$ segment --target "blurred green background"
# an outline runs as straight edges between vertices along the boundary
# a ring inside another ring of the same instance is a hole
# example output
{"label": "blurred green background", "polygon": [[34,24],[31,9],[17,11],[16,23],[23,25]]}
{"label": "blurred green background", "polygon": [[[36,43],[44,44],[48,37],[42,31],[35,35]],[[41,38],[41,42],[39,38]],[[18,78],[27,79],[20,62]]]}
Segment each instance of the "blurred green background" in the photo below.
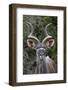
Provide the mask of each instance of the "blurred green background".
{"label": "blurred green background", "polygon": [[30,34],[31,28],[29,28],[26,24],[26,22],[30,22],[33,26],[34,30],[33,35],[35,36],[41,41],[44,39],[45,35],[44,30],[45,26],[49,23],[52,23],[52,25],[48,27],[48,34],[52,36],[53,36],[54,40],[55,38],[55,42],[54,46],[47,51],[47,55],[51,57],[55,62],[57,65],[57,17],[53,16],[42,16],[28,15],[23,15],[23,74],[34,74],[35,67],[36,65],[35,66],[36,55],[36,51],[35,50],[30,48],[27,46],[27,41],[26,43],[28,35]]}

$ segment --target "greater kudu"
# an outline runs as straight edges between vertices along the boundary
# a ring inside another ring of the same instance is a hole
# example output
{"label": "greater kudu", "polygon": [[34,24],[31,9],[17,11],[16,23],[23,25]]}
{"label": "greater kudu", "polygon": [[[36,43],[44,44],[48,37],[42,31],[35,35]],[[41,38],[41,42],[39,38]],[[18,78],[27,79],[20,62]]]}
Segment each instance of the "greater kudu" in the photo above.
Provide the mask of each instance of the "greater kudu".
{"label": "greater kudu", "polygon": [[48,34],[47,29],[51,24],[52,26],[52,23],[50,23],[45,26],[45,31],[44,29],[46,36],[42,41],[41,43],[40,40],[36,37],[33,35],[34,29],[31,23],[27,22],[27,23],[31,28],[31,32],[28,36],[27,43],[28,47],[32,48],[36,50],[36,61],[35,74],[48,73],[55,73],[56,71],[56,65],[54,61],[55,60],[53,60],[48,56],[46,56],[46,53],[47,49],[51,48],[51,46],[52,48],[55,42],[54,38]]}

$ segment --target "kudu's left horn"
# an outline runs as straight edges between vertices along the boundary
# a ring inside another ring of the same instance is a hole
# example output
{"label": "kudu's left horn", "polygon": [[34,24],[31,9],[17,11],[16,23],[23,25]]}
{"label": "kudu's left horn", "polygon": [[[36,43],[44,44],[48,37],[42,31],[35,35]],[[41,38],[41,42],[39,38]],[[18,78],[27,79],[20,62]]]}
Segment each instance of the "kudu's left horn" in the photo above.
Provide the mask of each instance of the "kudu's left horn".
{"label": "kudu's left horn", "polygon": [[53,37],[49,35],[47,31],[49,26],[53,24],[51,23],[47,24],[45,27],[45,31],[44,29],[46,36],[43,40],[42,42],[44,45],[45,43],[48,48],[49,48],[53,46],[55,42]]}

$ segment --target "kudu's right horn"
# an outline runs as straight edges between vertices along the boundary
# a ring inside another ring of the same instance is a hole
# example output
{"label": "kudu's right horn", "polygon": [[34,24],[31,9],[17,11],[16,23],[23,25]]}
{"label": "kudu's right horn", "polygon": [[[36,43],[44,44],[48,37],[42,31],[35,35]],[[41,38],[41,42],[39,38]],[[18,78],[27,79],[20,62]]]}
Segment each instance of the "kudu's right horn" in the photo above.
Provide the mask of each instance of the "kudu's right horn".
{"label": "kudu's right horn", "polygon": [[35,49],[36,45],[41,42],[39,40],[37,37],[33,36],[34,29],[31,23],[29,22],[26,23],[30,26],[31,30],[30,34],[28,36],[27,43],[28,47],[33,48]]}

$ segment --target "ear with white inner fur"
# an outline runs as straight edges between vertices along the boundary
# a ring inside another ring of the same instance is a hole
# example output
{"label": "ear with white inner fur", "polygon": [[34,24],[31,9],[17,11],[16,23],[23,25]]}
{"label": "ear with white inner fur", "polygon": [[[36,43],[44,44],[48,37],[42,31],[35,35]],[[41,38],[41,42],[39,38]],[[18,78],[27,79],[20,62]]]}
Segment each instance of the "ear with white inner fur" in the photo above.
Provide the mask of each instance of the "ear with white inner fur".
{"label": "ear with white inner fur", "polygon": [[36,49],[36,48],[39,43],[36,39],[30,38],[27,39],[27,44],[29,48],[31,48]]}
{"label": "ear with white inner fur", "polygon": [[48,48],[54,47],[53,46],[55,42],[54,37],[53,39],[50,35],[49,37],[47,37],[44,39],[43,39],[42,43]]}
{"label": "ear with white inner fur", "polygon": [[49,48],[53,47],[54,43],[55,43],[54,39],[48,39],[46,42],[46,46]]}

